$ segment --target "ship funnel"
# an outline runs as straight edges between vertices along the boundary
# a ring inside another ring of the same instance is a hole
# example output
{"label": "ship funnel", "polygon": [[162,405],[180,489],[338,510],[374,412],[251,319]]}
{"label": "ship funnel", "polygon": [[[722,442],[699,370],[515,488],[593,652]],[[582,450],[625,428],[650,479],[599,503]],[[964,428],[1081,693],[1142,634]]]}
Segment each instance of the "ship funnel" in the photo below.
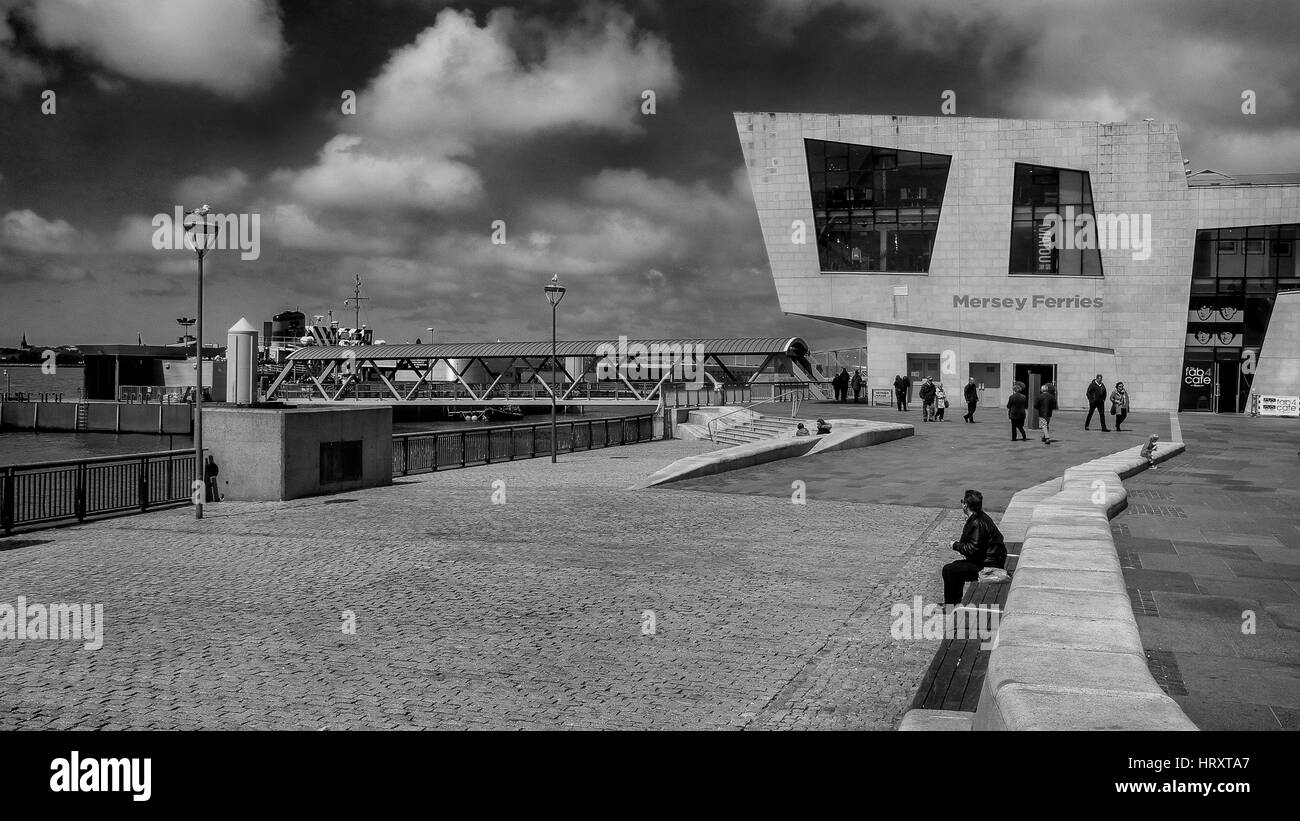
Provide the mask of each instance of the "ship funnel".
{"label": "ship funnel", "polygon": [[226,391],[227,401],[244,406],[250,405],[258,401],[257,384],[257,365],[258,331],[246,318],[243,318],[228,330],[227,343],[227,377]]}

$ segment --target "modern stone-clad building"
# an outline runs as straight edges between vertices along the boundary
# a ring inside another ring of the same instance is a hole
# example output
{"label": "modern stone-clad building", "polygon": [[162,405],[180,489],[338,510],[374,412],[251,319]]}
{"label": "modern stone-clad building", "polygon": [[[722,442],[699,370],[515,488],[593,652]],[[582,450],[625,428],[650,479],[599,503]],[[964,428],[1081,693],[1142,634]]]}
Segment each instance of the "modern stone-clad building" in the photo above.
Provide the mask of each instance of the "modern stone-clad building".
{"label": "modern stone-clad building", "polygon": [[[941,377],[953,398],[972,375],[984,388],[983,401],[1002,405],[1013,381],[1058,383],[1062,407],[1083,407],[1086,384],[1100,372],[1109,386],[1125,381],[1135,409],[1245,411],[1271,322],[1293,328],[1297,319],[1279,315],[1299,304],[1277,293],[1300,289],[1296,242],[1300,226],[1300,177],[1234,178],[1213,172],[1188,174],[1174,123],[1113,123],[873,115],[738,113],[735,118],[782,311],[866,331],[869,385],[890,388],[896,374]],[[1300,373],[1266,374],[1270,389],[1300,394]],[[1262,362],[1294,362],[1273,354]]]}

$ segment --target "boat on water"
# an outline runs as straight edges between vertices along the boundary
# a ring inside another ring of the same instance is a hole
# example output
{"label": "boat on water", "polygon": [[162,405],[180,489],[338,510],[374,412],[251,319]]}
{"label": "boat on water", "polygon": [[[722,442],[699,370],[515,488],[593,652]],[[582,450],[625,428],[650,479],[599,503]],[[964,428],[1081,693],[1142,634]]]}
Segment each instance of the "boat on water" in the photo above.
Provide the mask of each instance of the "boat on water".
{"label": "boat on water", "polygon": [[492,421],[505,421],[523,419],[523,409],[517,405],[504,405],[464,411],[459,414],[465,421],[479,422]]}

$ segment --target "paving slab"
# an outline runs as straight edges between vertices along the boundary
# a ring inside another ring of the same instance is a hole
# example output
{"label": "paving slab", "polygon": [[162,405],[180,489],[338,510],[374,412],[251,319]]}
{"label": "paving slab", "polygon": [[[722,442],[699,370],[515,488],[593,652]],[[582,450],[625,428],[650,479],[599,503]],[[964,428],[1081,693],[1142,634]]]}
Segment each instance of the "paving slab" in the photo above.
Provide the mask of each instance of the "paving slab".
{"label": "paving slab", "polygon": [[[1279,443],[1300,441],[1295,420],[1182,414],[1178,417],[1188,452],[1157,471],[1147,471],[1126,481],[1131,506],[1111,522],[1118,552],[1131,556],[1124,569],[1125,585],[1138,592],[1148,613],[1137,616],[1143,647],[1154,653],[1151,667],[1166,673],[1167,688],[1202,729],[1299,729],[1294,718],[1300,687],[1300,519],[1300,463],[1294,446],[1279,447]],[[1152,549],[1152,539],[1168,539],[1174,554]]]}

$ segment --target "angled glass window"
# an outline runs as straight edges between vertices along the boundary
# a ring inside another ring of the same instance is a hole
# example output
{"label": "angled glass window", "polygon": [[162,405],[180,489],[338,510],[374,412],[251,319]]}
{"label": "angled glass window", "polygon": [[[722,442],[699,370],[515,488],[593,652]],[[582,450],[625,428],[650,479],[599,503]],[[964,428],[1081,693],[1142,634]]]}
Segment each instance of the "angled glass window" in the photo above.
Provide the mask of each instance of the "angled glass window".
{"label": "angled glass window", "polygon": [[[1078,219],[1085,214],[1090,215],[1096,226],[1089,172],[1018,163],[1014,167],[1012,224],[1009,267],[1009,274],[1103,277],[1103,268],[1094,233],[1080,242],[1076,231],[1088,222]],[[1062,237],[1056,237],[1052,229],[1053,224],[1063,226]]]}
{"label": "angled glass window", "polygon": [[951,160],[951,156],[807,139],[805,144],[820,266],[823,273],[927,273]]}

